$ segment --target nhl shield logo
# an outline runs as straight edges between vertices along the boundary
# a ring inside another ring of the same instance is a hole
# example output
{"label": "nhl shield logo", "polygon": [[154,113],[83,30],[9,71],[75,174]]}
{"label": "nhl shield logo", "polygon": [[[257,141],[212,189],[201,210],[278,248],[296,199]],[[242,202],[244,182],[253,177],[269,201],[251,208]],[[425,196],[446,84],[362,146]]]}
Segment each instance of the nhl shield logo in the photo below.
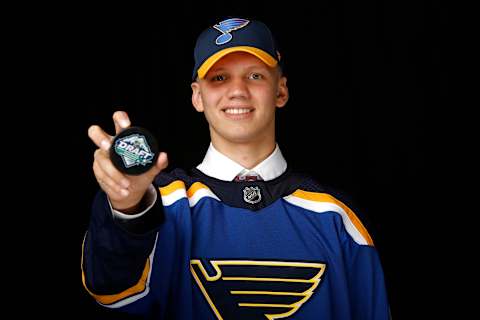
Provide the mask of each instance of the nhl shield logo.
{"label": "nhl shield logo", "polygon": [[246,187],[243,189],[244,197],[244,201],[251,204],[255,204],[261,201],[261,195],[260,188],[257,186],[253,186],[251,187]]}
{"label": "nhl shield logo", "polygon": [[129,168],[133,166],[143,165],[144,166],[152,162],[154,155],[151,151],[146,139],[143,135],[137,134],[133,134],[118,140],[115,145],[115,151],[121,158],[126,168]]}

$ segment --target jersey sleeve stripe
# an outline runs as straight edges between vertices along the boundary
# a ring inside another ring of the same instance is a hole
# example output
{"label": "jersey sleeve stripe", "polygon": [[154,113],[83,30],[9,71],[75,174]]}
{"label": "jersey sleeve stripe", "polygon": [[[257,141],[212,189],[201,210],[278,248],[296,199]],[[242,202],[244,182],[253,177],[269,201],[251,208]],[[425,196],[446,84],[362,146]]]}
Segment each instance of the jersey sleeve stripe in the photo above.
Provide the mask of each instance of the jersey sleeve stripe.
{"label": "jersey sleeve stripe", "polygon": [[155,240],[155,245],[149,257],[147,258],[144,269],[140,278],[137,283],[133,286],[117,294],[105,295],[99,295],[92,292],[87,286],[86,281],[86,277],[84,272],[83,267],[84,243],[82,246],[82,257],[81,261],[82,277],[82,282],[84,287],[89,294],[99,303],[107,307],[112,308],[118,308],[133,302],[147,295],[149,291],[149,286],[153,256],[154,251],[155,253],[156,242]]}
{"label": "jersey sleeve stripe", "polygon": [[340,214],[346,230],[355,241],[360,244],[374,246],[373,241],[367,230],[352,210],[345,204],[329,194],[304,191],[305,190],[297,190],[291,195],[284,198],[287,201],[291,203],[316,212],[334,211]]}

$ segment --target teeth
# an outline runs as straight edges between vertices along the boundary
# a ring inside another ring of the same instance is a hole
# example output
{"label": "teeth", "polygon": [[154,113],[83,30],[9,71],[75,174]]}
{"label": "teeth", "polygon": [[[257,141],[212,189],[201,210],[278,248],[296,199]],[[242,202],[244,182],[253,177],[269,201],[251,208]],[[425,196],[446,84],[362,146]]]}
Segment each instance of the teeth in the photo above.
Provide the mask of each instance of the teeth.
{"label": "teeth", "polygon": [[249,113],[250,111],[250,109],[244,108],[230,108],[225,110],[225,112],[229,114],[242,114]]}

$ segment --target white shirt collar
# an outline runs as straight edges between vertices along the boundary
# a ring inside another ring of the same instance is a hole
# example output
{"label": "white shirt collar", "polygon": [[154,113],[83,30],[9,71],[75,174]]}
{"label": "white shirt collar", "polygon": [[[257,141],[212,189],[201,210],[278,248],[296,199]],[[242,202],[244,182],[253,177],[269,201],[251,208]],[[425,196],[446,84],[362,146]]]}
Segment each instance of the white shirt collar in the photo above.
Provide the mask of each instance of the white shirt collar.
{"label": "white shirt collar", "polygon": [[223,181],[233,181],[237,175],[243,176],[246,175],[259,175],[264,181],[275,179],[286,171],[287,165],[286,161],[281,152],[277,143],[275,150],[264,160],[253,168],[249,169],[245,168],[239,164],[218,151],[214,147],[211,142],[209,148],[202,162],[196,167],[202,172],[207,175]]}

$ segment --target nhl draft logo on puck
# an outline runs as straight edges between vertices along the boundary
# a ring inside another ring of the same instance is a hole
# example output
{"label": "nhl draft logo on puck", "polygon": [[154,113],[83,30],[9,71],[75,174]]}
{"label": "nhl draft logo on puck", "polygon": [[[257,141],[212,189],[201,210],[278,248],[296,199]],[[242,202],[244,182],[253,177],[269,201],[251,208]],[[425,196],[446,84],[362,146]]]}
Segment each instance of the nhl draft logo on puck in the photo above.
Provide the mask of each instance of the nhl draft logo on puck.
{"label": "nhl draft logo on puck", "polygon": [[119,154],[126,168],[129,168],[133,166],[143,165],[144,166],[152,162],[154,155],[151,151],[149,145],[148,145],[144,136],[138,134],[134,134],[117,140],[114,147],[117,154]]}
{"label": "nhl draft logo on puck", "polygon": [[137,175],[148,171],[154,164],[158,156],[158,146],[153,136],[149,132],[142,128],[136,127],[131,127],[123,131],[115,137],[110,153],[111,159],[115,166],[122,172],[133,175]]}

